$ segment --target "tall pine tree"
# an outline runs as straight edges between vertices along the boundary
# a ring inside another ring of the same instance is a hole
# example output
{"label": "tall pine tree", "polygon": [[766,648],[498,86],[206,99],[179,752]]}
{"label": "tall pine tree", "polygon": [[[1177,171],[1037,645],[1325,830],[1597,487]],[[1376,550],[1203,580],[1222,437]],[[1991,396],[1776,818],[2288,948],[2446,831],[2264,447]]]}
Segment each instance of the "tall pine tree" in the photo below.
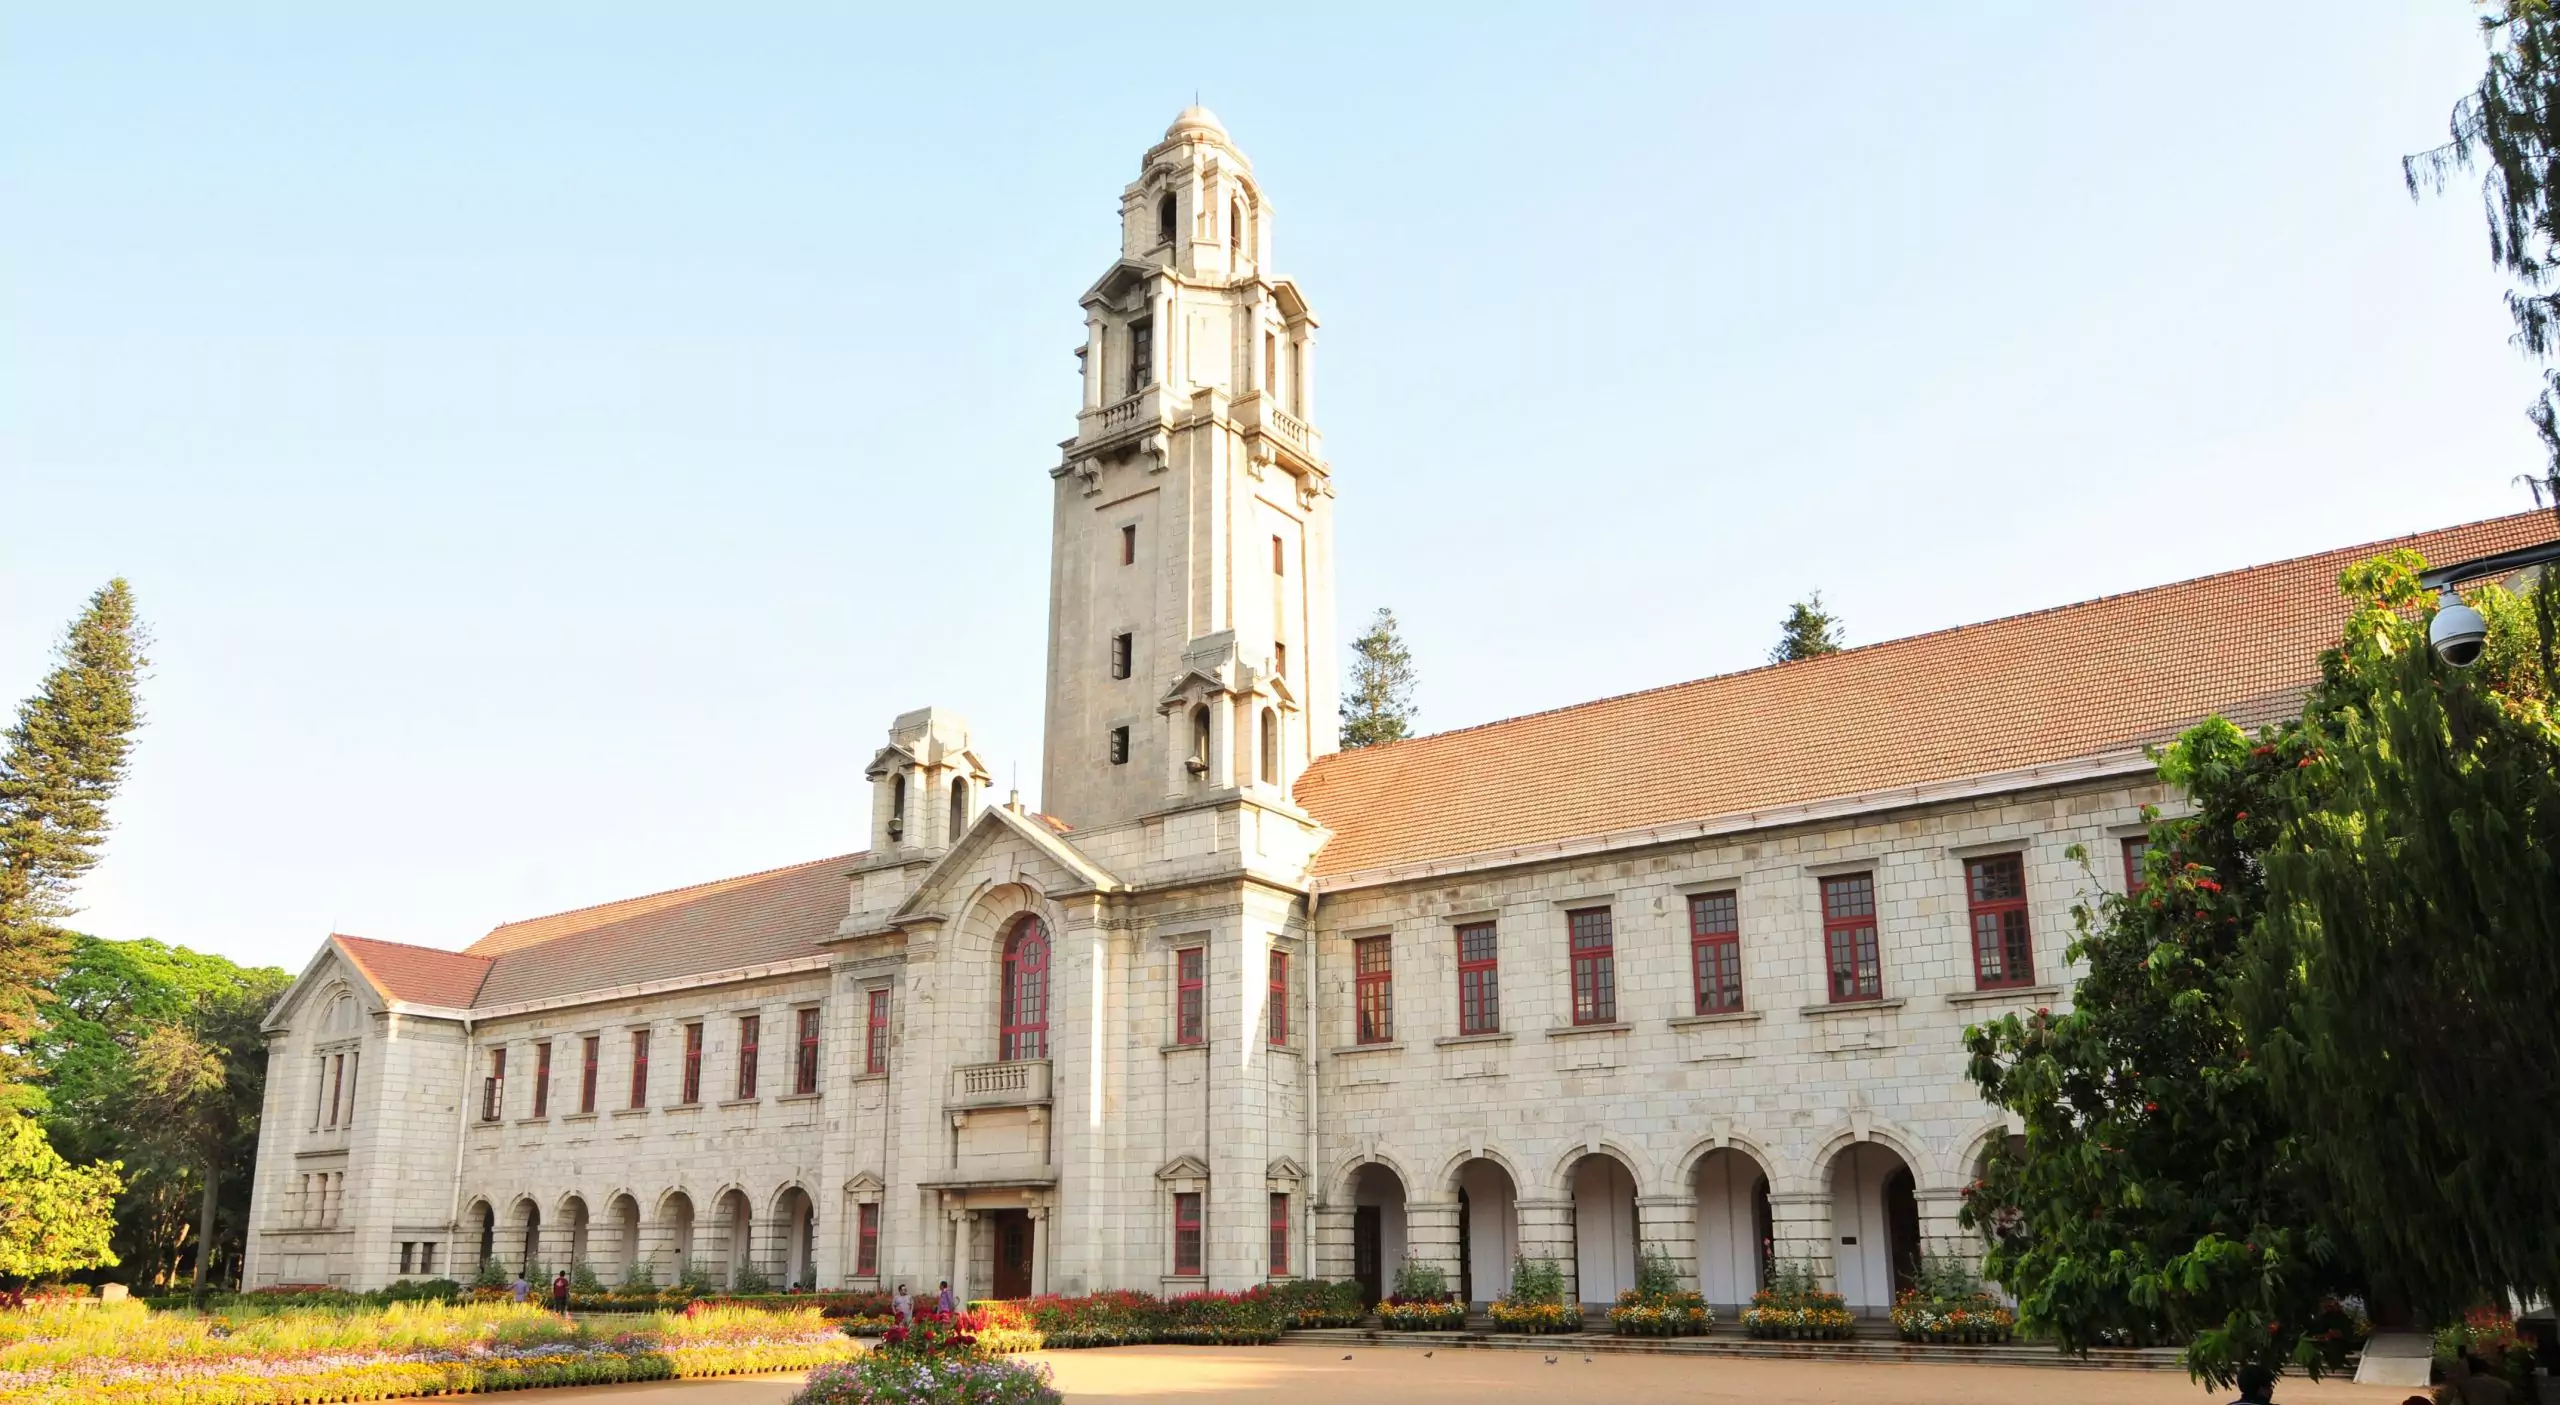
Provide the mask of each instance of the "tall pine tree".
{"label": "tall pine tree", "polygon": [[1382,607],[1377,610],[1368,629],[1352,644],[1354,655],[1349,686],[1341,705],[1341,746],[1352,749],[1400,740],[1412,735],[1412,723],[1417,711],[1412,695],[1416,677],[1410,653],[1401,639],[1393,612]]}
{"label": "tall pine tree", "polygon": [[133,733],[142,721],[137,692],[146,641],[127,582],[118,577],[96,592],[71,626],[39,691],[22,703],[0,754],[0,1082],[17,1082],[27,1075],[29,1045],[40,1030],[46,990],[66,959],[67,937],[59,923],[72,913],[75,884],[97,863],[108,828],[106,808],[126,773]]}
{"label": "tall pine tree", "polygon": [[1820,592],[1816,590],[1805,599],[1792,605],[1782,623],[1781,641],[1771,650],[1769,658],[1771,663],[1784,663],[1837,652],[1844,647],[1839,619],[1824,608]]}

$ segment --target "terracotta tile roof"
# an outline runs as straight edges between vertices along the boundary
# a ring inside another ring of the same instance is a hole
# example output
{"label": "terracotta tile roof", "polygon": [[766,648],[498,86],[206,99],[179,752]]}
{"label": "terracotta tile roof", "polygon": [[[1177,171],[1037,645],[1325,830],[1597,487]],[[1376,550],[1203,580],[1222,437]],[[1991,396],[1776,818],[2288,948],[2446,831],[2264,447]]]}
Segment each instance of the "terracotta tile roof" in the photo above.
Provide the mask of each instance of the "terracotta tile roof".
{"label": "terracotta tile roof", "polygon": [[838,856],[502,925],[465,950],[463,957],[493,961],[475,1004],[497,1006],[774,963],[817,954],[850,908],[849,870],[862,854]]}
{"label": "terracotta tile roof", "polygon": [[331,940],[355,968],[386,997],[414,1004],[466,1007],[472,1004],[493,964],[489,957],[333,933]]}
{"label": "terracotta tile roof", "polygon": [[2560,536],[2549,513],[2533,512],[2378,542],[1565,708],[1318,759],[1297,782],[1295,798],[1335,833],[1315,862],[1319,877],[1344,874],[2025,768],[2164,739],[2212,712],[2249,724],[2288,710],[2312,681],[2347,612],[2336,585],[2343,567],[2404,545],[2443,565]]}

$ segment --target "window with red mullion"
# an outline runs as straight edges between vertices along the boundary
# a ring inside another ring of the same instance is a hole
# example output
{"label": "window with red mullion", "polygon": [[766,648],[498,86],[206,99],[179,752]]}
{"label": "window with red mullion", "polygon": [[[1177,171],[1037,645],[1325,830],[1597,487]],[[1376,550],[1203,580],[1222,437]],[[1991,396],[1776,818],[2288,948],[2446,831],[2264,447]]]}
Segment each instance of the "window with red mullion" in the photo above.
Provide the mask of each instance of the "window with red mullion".
{"label": "window with red mullion", "polygon": [[1390,936],[1360,938],[1353,943],[1355,962],[1355,1042],[1362,1044],[1391,1043],[1393,1036],[1392,952]]}
{"label": "window with red mullion", "polygon": [[685,1026],[685,1044],[682,1075],[681,1102],[685,1104],[699,1103],[700,1097],[700,1076],[704,1026],[697,1023]]}
{"label": "window with red mullion", "polygon": [[1577,1025],[1615,1023],[1613,932],[1612,914],[1608,908],[1568,911],[1573,1006],[1572,1022]]}
{"label": "window with red mullion", "polygon": [[1174,1195],[1174,1274],[1178,1276],[1199,1276],[1202,1271],[1201,1193],[1183,1192]]}
{"label": "window with red mullion", "polygon": [[1830,999],[1836,1003],[1881,999],[1881,977],[1872,874],[1856,874],[1821,879],[1824,928],[1829,967]]}
{"label": "window with red mullion", "polygon": [[754,1098],[757,1093],[761,1019],[756,1015],[747,1015],[740,1018],[740,1051],[736,1097],[741,1100]]}
{"label": "window with red mullion", "polygon": [[1037,916],[1027,914],[1016,923],[1004,955],[1004,1000],[1000,1033],[1001,1058],[1007,1061],[1046,1058],[1047,961],[1049,952],[1045,927]]}
{"label": "window with red mullion", "polygon": [[1290,1271],[1290,1196],[1286,1193],[1272,1193],[1269,1197],[1269,1275],[1274,1276],[1287,1275]]}
{"label": "window with red mullion", "polygon": [[856,1276],[878,1276],[878,1246],[880,1227],[880,1205],[876,1202],[865,1202],[858,1206],[858,1239]]}
{"label": "window with red mullion", "polygon": [[582,1039],[582,1060],[580,1106],[580,1114],[593,1114],[596,1110],[600,1064],[600,1036],[587,1036]]}
{"label": "window with red mullion", "polygon": [[2148,845],[2147,836],[2127,837],[2120,842],[2128,896],[2142,892],[2146,885],[2144,866]]}
{"label": "window with red mullion", "polygon": [[632,1066],[629,1107],[640,1108],[647,1106],[650,1052],[652,1032],[646,1029],[632,1030]]}
{"label": "window with red mullion", "polygon": [[1196,1045],[1205,1041],[1205,948],[1186,948],[1177,951],[1177,1026],[1174,1042],[1181,1045]]}
{"label": "window with red mullion", "polygon": [[500,1119],[503,1107],[503,1085],[505,1076],[506,1050],[500,1048],[491,1050],[490,1072],[484,1083],[483,1121],[494,1122]]}
{"label": "window with red mullion", "polygon": [[1268,1042],[1274,1046],[1286,1046],[1289,1042],[1289,986],[1288,953],[1273,949],[1269,954],[1266,1024]]}
{"label": "window with red mullion", "polygon": [[1740,1011],[1744,1006],[1739,959],[1738,905],[1735,892],[1695,894],[1689,897],[1695,1014],[1702,1015]]}
{"label": "window with red mullion", "polygon": [[1460,994],[1461,1035],[1493,1034],[1501,1028],[1498,971],[1498,935],[1495,923],[1463,924],[1456,929]]}
{"label": "window with red mullion", "polygon": [[2011,854],[1966,861],[1968,902],[1978,989],[2032,985],[2034,979],[2031,938],[2021,855]]}
{"label": "window with red mullion", "polygon": [[888,1069],[889,1045],[889,991],[885,987],[868,991],[866,1043],[866,1074],[885,1074]]}
{"label": "window with red mullion", "polygon": [[547,1117],[548,1091],[551,1080],[551,1066],[552,1046],[549,1041],[536,1043],[536,1063],[533,1114],[535,1118]]}
{"label": "window with red mullion", "polygon": [[798,1024],[797,1054],[794,1089],[798,1095],[815,1094],[818,1089],[819,1049],[819,1012],[812,1007],[796,1011]]}

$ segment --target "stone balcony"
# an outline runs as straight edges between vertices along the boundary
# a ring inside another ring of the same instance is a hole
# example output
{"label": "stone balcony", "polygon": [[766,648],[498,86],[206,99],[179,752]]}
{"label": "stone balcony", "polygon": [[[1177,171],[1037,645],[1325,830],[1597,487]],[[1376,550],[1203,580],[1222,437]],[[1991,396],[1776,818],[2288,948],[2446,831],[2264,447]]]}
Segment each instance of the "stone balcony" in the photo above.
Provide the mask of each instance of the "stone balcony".
{"label": "stone balcony", "polygon": [[948,1107],[954,1110],[1047,1105],[1051,1100],[1051,1063],[1047,1058],[976,1064],[954,1067]]}
{"label": "stone balcony", "polygon": [[1166,388],[1159,384],[1094,409],[1084,410],[1079,416],[1077,440],[1080,446],[1095,447],[1162,427],[1166,418]]}
{"label": "stone balcony", "polygon": [[1258,435],[1269,438],[1312,465],[1322,465],[1323,458],[1320,434],[1302,419],[1291,413],[1273,396],[1255,390],[1237,399],[1231,405],[1231,415],[1248,437]]}

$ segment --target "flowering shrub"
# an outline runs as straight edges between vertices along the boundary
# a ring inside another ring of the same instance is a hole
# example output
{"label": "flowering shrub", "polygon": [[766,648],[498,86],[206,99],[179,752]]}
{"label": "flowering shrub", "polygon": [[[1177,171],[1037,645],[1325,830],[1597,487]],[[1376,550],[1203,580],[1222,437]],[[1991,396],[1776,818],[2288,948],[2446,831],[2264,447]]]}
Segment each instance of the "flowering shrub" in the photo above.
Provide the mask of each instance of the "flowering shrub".
{"label": "flowering shrub", "polygon": [[1063,1397],[1053,1386],[1047,1365],[959,1355],[924,1356],[875,1352],[858,1360],[821,1367],[792,1399],[792,1405],[1062,1405]]}
{"label": "flowering shrub", "polygon": [[2016,1313],[1984,1289],[1963,1260],[1933,1256],[1923,1257],[1916,1285],[1897,1295],[1889,1315],[1903,1341],[1974,1344],[2006,1342],[2014,1334]]}
{"label": "flowering shrub", "polygon": [[1683,1291],[1647,1294],[1638,1288],[1622,1292],[1607,1315],[1614,1333],[1625,1336],[1677,1336],[1706,1334],[1715,1324],[1715,1315],[1700,1295]]}
{"label": "flowering shrub", "polygon": [[2533,1359],[2531,1345],[2518,1332],[2510,1314],[2493,1308],[2476,1308],[2466,1312],[2461,1322],[2436,1329],[2433,1346],[2433,1357],[2448,1368],[2447,1377],[2460,1379],[2449,1367],[2466,1355],[2478,1355],[2493,1373],[2519,1384],[2528,1376]]}
{"label": "flowering shrub", "polygon": [[1237,1293],[1205,1292],[1180,1295],[1165,1301],[1166,1322],[1157,1339],[1165,1343],[1203,1345],[1256,1345],[1276,1342],[1284,1325],[1283,1315],[1264,1289],[1256,1288]]}
{"label": "flowering shrub", "polygon": [[1579,1331],[1583,1322],[1579,1306],[1565,1304],[1562,1267],[1552,1258],[1530,1259],[1524,1256],[1515,1256],[1511,1286],[1504,1298],[1490,1305],[1488,1311],[1497,1328],[1507,1332],[1552,1333]]}
{"label": "flowering shrub", "polygon": [[1266,1291],[1284,1318],[1284,1325],[1299,1328],[1343,1327],[1356,1325],[1366,1312],[1358,1282],[1297,1279],[1271,1285]]}
{"label": "flowering shrub", "polygon": [[1409,1298],[1399,1295],[1384,1300],[1376,1307],[1381,1325],[1388,1330],[1408,1331],[1461,1330],[1466,1326],[1467,1309],[1465,1304],[1446,1298]]}
{"label": "flowering shrub", "polygon": [[1040,1333],[1047,1348],[1067,1349],[1143,1344],[1157,1341],[1164,1319],[1164,1305],[1152,1295],[1131,1291],[1108,1291],[1081,1297],[1040,1296],[1021,1303],[1032,1328]]}
{"label": "flowering shrub", "polygon": [[138,1303],[29,1311],[0,1318],[0,1402],[51,1405],[296,1405],[508,1389],[808,1369],[848,1358],[860,1350],[809,1312],[706,1311],[692,1317],[653,1316],[610,1336],[531,1306],[410,1304],[369,1311],[293,1309],[228,1316],[154,1314]]}
{"label": "flowering shrub", "polygon": [[1800,1262],[1783,1262],[1773,1266],[1769,1286],[1755,1293],[1752,1305],[1742,1312],[1742,1322],[1751,1337],[1766,1339],[1824,1340],[1846,1339],[1853,1334],[1854,1320],[1839,1294],[1822,1289],[1810,1266]]}

